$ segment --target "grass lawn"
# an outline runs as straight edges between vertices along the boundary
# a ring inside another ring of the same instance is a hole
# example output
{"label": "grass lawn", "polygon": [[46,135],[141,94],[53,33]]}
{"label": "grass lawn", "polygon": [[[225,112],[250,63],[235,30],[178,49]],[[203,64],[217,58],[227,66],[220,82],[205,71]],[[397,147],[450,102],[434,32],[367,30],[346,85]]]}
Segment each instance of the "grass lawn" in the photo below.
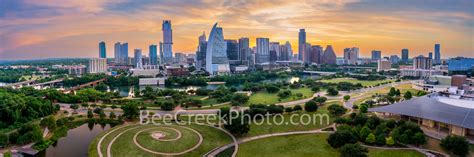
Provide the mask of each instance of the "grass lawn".
{"label": "grass lawn", "polygon": [[[266,138],[258,140],[252,141],[239,145],[239,150],[237,156],[254,156],[258,157],[262,156],[283,157],[289,156],[298,157],[314,156],[323,157],[332,157],[340,155],[338,151],[327,144],[326,140],[330,134],[308,134],[306,135],[298,135],[282,136]],[[407,150],[389,150],[369,149],[369,156],[372,157],[423,157],[422,154],[415,151]]]}
{"label": "grass lawn", "polygon": [[[250,131],[244,137],[250,137],[264,134],[285,132],[313,130],[323,128],[333,123],[335,117],[330,115],[327,108],[330,104],[334,104],[336,103],[341,105],[340,102],[331,102],[324,105],[320,107],[317,112],[309,113],[309,115],[314,115],[309,118],[301,115],[308,113],[304,112],[287,114],[286,113],[281,116],[276,116],[268,118],[270,123],[267,123],[267,119],[264,119],[263,124],[259,125],[254,123],[250,125]],[[329,124],[327,120],[328,118],[327,116],[322,118],[317,117],[318,114],[322,115],[327,114],[329,117]],[[292,121],[297,123],[295,124],[291,124]],[[279,122],[283,125],[278,125]],[[322,124],[320,120],[320,119],[322,119]],[[302,120],[300,123],[300,118]],[[256,122],[261,122],[260,120]],[[310,123],[306,125],[305,123]],[[293,121],[292,117],[293,115]]]}
{"label": "grass lawn", "polygon": [[369,157],[424,157],[424,155],[416,151],[412,150],[391,150],[373,149],[369,149],[369,154],[368,152]]}
{"label": "grass lawn", "polygon": [[332,83],[347,82],[355,84],[360,83],[363,85],[361,86],[373,86],[377,84],[386,83],[384,82],[389,82],[392,80],[379,80],[373,81],[359,80],[351,78],[336,78],[334,79],[325,80],[321,80],[321,82],[330,83]]}
{"label": "grass lawn", "polygon": [[[186,125],[198,131],[203,137],[203,143],[196,149],[181,156],[200,156],[217,147],[222,146],[231,142],[231,139],[228,135],[221,131],[207,126],[191,125]],[[132,129],[118,137],[112,146],[112,150],[113,156],[140,156],[145,157],[150,156],[157,156],[142,150],[136,146],[133,142],[133,138],[134,134],[142,129],[138,128],[136,129]],[[196,139],[191,135],[192,133],[183,129],[179,129],[176,127],[178,130],[182,130],[183,135],[182,139],[178,139],[177,141],[162,142],[150,141],[142,140],[150,137],[139,135],[138,142],[143,144],[145,146],[155,146],[160,145],[160,147],[153,147],[153,150],[159,151],[174,152],[185,149],[184,147],[188,148],[194,144]],[[114,137],[125,130],[141,125],[130,125],[113,132],[106,137],[103,141],[101,147],[101,151],[105,156],[106,152],[107,146]],[[99,156],[96,150],[97,144],[99,140],[106,132],[104,132],[95,139],[89,146],[89,151],[88,156],[93,157]],[[152,126],[142,126],[145,128],[148,128]],[[150,149],[152,148],[146,147]]]}
{"label": "grass lawn", "polygon": [[[387,94],[390,90],[391,87],[385,87],[385,88],[364,93],[359,99],[354,102],[355,105],[359,105],[366,100],[371,99],[371,96],[377,93],[380,94]],[[415,94],[419,92],[421,90],[417,90],[413,88],[412,89],[412,84],[401,84],[394,87],[397,89],[399,89],[402,94],[402,95],[408,91],[409,91],[413,94]]]}
{"label": "grass lawn", "polygon": [[259,92],[255,93],[251,95],[249,100],[247,104],[273,104],[281,102],[286,102],[291,101],[298,100],[311,97],[315,93],[309,88],[304,87],[302,88],[294,89],[290,89],[292,93],[292,94],[301,93],[303,94],[303,97],[299,98],[295,96],[296,97],[290,96],[289,98],[281,99],[281,101],[277,101],[279,100],[279,97],[277,95],[277,93]]}
{"label": "grass lawn", "polygon": [[239,150],[237,156],[242,157],[252,156],[256,157],[267,156],[277,157],[298,156],[309,156],[330,157],[339,156],[338,151],[327,144],[326,139],[329,135],[327,134],[309,134],[307,135],[302,135],[282,136],[266,138],[258,140],[252,141],[239,145]]}

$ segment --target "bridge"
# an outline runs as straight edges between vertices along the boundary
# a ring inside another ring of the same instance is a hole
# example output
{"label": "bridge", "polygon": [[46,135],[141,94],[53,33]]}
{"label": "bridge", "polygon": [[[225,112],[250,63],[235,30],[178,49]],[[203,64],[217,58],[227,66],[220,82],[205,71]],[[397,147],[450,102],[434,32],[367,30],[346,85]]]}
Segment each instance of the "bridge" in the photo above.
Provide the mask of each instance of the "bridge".
{"label": "bridge", "polygon": [[37,83],[30,86],[32,86],[36,88],[40,88],[41,89],[45,86],[54,86],[56,84],[64,81],[64,78],[59,78],[61,79],[58,79],[46,82],[41,83]]}
{"label": "bridge", "polygon": [[76,86],[75,86],[69,89],[63,91],[63,93],[67,93],[74,92],[80,89],[88,87],[94,87],[103,82],[107,79],[106,78],[102,78],[102,79],[97,80],[80,85]]}
{"label": "bridge", "polygon": [[24,81],[11,84],[7,84],[7,85],[1,87],[9,87],[16,88],[20,88],[24,86],[29,86],[35,83],[37,81],[35,80],[27,80],[29,81]]}
{"label": "bridge", "polygon": [[307,70],[303,71],[303,73],[309,74],[313,75],[311,74],[324,75],[333,75],[337,73],[335,72],[331,72],[317,71],[305,71]]}

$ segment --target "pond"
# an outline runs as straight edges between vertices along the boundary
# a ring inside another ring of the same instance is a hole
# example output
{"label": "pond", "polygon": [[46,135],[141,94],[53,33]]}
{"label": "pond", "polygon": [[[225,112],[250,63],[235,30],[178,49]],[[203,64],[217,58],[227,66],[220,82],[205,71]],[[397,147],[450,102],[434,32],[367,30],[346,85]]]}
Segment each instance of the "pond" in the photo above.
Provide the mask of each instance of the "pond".
{"label": "pond", "polygon": [[53,145],[44,151],[41,152],[36,156],[41,157],[87,157],[88,151],[88,147],[92,140],[102,132],[110,129],[110,125],[103,125],[90,123],[86,123],[76,128],[69,130],[67,136],[61,138]]}

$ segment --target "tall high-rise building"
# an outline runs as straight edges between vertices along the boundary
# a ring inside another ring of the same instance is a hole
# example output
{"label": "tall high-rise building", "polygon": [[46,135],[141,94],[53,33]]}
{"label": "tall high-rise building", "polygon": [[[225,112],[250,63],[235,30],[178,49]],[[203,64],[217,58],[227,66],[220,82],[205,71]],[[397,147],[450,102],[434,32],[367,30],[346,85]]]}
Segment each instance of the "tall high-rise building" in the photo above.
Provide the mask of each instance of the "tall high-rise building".
{"label": "tall high-rise building", "polygon": [[228,59],[231,60],[239,60],[240,56],[238,47],[239,45],[237,41],[238,40],[225,40],[225,41],[227,45],[226,50]]}
{"label": "tall high-rise building", "polygon": [[135,65],[134,65],[136,69],[143,69],[143,65],[142,58],[143,60],[142,56],[142,52],[141,49],[135,49],[134,52],[134,61]]}
{"label": "tall high-rise building", "polygon": [[89,61],[88,69],[89,73],[106,73],[107,71],[107,59],[105,58],[91,58]]}
{"label": "tall high-rise building", "polygon": [[120,65],[128,65],[128,43],[124,43],[116,42],[114,46],[114,51],[115,59],[114,57],[115,64]]}
{"label": "tall high-rise building", "polygon": [[99,43],[99,58],[107,58],[106,55],[106,43],[102,41],[102,42]]}
{"label": "tall high-rise building", "polygon": [[301,29],[299,30],[298,45],[298,60],[303,61],[304,61],[305,52],[306,48],[306,34],[305,29]]}
{"label": "tall high-rise building", "polygon": [[207,71],[212,75],[216,75],[223,73],[229,73],[230,71],[229,62],[227,57],[226,48],[226,42],[224,41],[223,30],[221,27],[217,27],[217,23],[215,23],[212,29],[207,43],[206,54],[206,71]]}
{"label": "tall high-rise building", "polygon": [[274,58],[277,59],[274,61],[279,60],[281,51],[280,48],[280,43],[278,42],[270,42],[269,45],[269,51],[273,51],[275,52],[274,56],[275,54]]}
{"label": "tall high-rise building", "polygon": [[432,59],[431,59],[427,57],[423,57],[425,56],[422,55],[418,56],[414,58],[413,59],[413,68],[416,69],[426,69],[428,70],[432,68]]}
{"label": "tall high-rise building", "polygon": [[371,58],[373,60],[380,60],[382,55],[381,56],[381,51],[379,50],[372,50],[371,55],[372,53]]}
{"label": "tall high-rise building", "polygon": [[120,52],[121,48],[119,47],[121,47],[121,43],[119,42],[118,42],[114,44],[114,60],[115,64],[120,64],[120,54],[121,56]]}
{"label": "tall high-rise building", "polygon": [[402,55],[401,61],[404,63],[408,63],[409,55],[409,50],[405,48],[406,49],[402,49],[401,52],[401,57]]}
{"label": "tall high-rise building", "polygon": [[431,52],[428,53],[428,58],[433,59],[433,53]]}
{"label": "tall high-rise building", "polygon": [[167,63],[168,63],[172,61],[173,54],[172,49],[173,42],[172,37],[172,30],[171,21],[169,20],[164,20],[162,24],[163,40],[162,48],[163,48],[164,61]]}
{"label": "tall high-rise building", "polygon": [[359,48],[355,47],[351,47],[353,48],[345,48],[344,51],[344,60],[346,64],[348,64],[352,65],[357,64],[359,51]]}
{"label": "tall high-rise building", "polygon": [[396,55],[391,55],[390,58],[390,62],[396,64],[399,62],[400,58]]}
{"label": "tall high-rise building", "polygon": [[332,45],[327,45],[327,46],[324,52],[322,59],[322,64],[336,64],[336,61],[337,57],[334,50],[333,51]]}
{"label": "tall high-rise building", "polygon": [[204,32],[203,33],[199,38],[198,41],[198,46],[196,54],[196,69],[200,70],[204,68],[205,68],[206,58],[206,51],[207,45],[206,36]]}
{"label": "tall high-rise building", "polygon": [[249,38],[240,38],[239,41],[239,47],[240,59],[243,63],[249,60],[250,52],[251,51],[249,45]]}
{"label": "tall high-rise building", "polygon": [[150,64],[153,65],[159,65],[158,58],[157,49],[157,45],[153,44],[149,46],[149,52]]}
{"label": "tall high-rise building", "polygon": [[286,55],[285,56],[287,55],[289,57],[285,57],[285,61],[290,61],[293,57],[293,53],[291,45],[289,41],[286,41],[285,45],[284,46],[286,51],[285,52]]}
{"label": "tall high-rise building", "polygon": [[440,48],[440,44],[435,44],[434,50],[435,52],[434,60],[434,64],[441,64],[441,59]]}
{"label": "tall high-rise building", "polygon": [[310,57],[311,59],[310,60],[312,63],[321,64],[321,60],[323,55],[323,48],[321,46],[317,45],[313,46],[312,47],[310,53],[311,54]]}
{"label": "tall high-rise building", "polygon": [[160,58],[159,56],[160,62],[162,64],[166,63],[164,57],[163,47],[163,43],[161,42],[159,42],[159,54]]}
{"label": "tall high-rise building", "polygon": [[269,38],[256,38],[256,62],[259,63],[268,63],[270,60],[269,41]]}

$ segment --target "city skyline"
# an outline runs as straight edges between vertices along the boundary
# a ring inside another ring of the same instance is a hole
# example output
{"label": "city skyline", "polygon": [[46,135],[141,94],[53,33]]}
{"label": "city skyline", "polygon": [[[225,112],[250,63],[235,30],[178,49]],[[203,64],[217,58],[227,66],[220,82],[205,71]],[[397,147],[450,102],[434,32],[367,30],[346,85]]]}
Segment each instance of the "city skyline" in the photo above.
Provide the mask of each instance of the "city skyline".
{"label": "city skyline", "polygon": [[[381,2],[360,1],[312,2],[308,1],[299,3],[282,1],[283,2],[265,1],[253,2],[235,1],[214,2],[186,1],[138,2],[116,1],[86,2],[76,1],[58,2],[54,1],[14,1],[6,0],[2,1],[8,7],[0,9],[0,35],[3,39],[0,43],[0,60],[66,57],[98,57],[97,43],[105,41],[108,58],[114,56],[114,43],[119,42],[129,43],[128,50],[141,49],[148,52],[148,45],[163,43],[162,20],[171,20],[173,24],[173,52],[195,53],[198,43],[196,39],[203,31],[208,32],[213,23],[218,22],[223,29],[224,38],[236,40],[242,37],[248,37],[250,47],[256,46],[256,37],[269,38],[271,42],[284,43],[289,40],[294,54],[298,54],[298,29],[305,29],[307,42],[313,45],[332,45],[337,56],[342,57],[344,48],[359,47],[361,57],[370,57],[372,50],[381,50],[383,56],[400,55],[403,48],[409,48],[410,58],[420,55],[427,56],[429,52],[435,52],[433,44],[441,44],[441,58],[460,56],[473,57],[473,25],[474,14],[472,1],[433,1],[429,3],[413,2],[402,3],[393,1]],[[257,7],[254,3],[262,4]]]}

